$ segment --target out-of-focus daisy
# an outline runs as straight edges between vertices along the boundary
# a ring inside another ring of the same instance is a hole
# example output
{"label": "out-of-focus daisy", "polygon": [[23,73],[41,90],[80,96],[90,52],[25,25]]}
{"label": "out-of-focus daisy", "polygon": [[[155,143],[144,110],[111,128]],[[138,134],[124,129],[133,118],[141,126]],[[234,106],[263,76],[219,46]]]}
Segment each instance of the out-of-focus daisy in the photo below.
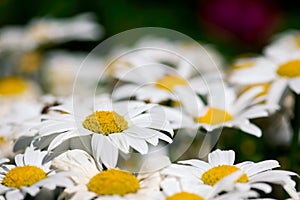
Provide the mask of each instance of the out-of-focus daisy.
{"label": "out-of-focus daisy", "polygon": [[217,79],[221,79],[222,72],[211,57],[208,52],[201,47],[194,44],[179,42],[174,42],[174,44],[167,40],[145,38],[130,49],[123,52],[122,56],[117,57],[109,64],[109,68],[113,67],[114,71],[112,75],[123,82],[127,82],[128,84],[115,89],[113,95],[117,99],[133,96],[140,100],[149,100],[155,103],[171,99],[172,100],[178,101],[175,90],[182,87],[192,87],[196,92],[201,93],[208,92],[205,88],[205,83]]}
{"label": "out-of-focus daisy", "polygon": [[178,177],[183,180],[189,179],[207,185],[213,186],[223,179],[225,177],[231,174],[236,171],[240,170],[244,173],[236,180],[235,186],[238,190],[247,191],[251,188],[260,190],[268,193],[272,191],[272,187],[268,184],[290,185],[291,187],[295,187],[295,183],[290,176],[294,176],[298,174],[289,171],[279,170],[272,170],[275,168],[280,167],[279,163],[275,160],[269,160],[263,161],[256,163],[250,161],[246,161],[238,164],[234,164],[235,156],[235,152],[231,150],[227,151],[216,150],[208,155],[208,163],[204,161],[195,159],[183,161],[180,161],[179,164],[173,164],[164,170],[162,173],[169,176],[173,176]]}
{"label": "out-of-focus daisy", "polygon": [[[244,69],[249,69],[247,70],[258,68],[264,68],[264,66],[269,65],[273,65],[272,61],[264,57],[247,57],[249,58],[244,58],[238,59],[234,62],[232,66],[232,70],[230,73],[229,77],[229,81],[242,92],[244,92],[254,87],[262,87],[263,89],[261,93],[257,94],[256,98],[259,103],[259,101],[262,103],[270,105],[280,105],[283,99],[282,98],[282,93],[285,91],[286,87],[279,82],[273,82],[269,80],[255,83],[248,83],[246,80],[245,82],[241,81],[236,81],[236,73],[238,73]],[[271,110],[269,111],[273,112],[276,110]]]}
{"label": "out-of-focus daisy", "polygon": [[41,113],[44,106],[41,102],[35,101],[24,101],[22,102],[17,102],[12,106],[10,106],[9,110],[4,114],[0,116],[1,121],[0,128],[0,136],[2,136],[8,139],[16,139],[20,137],[21,136],[29,135],[33,135],[37,133],[37,130],[31,129],[36,126],[40,124],[41,118]]}
{"label": "out-of-focus daisy", "polygon": [[59,170],[70,171],[75,173],[73,177],[76,183],[76,186],[66,189],[63,195],[64,198],[79,199],[105,199],[109,200],[124,199],[143,199],[151,196],[154,191],[159,191],[159,182],[156,182],[157,179],[152,179],[150,178],[141,180],[130,172],[114,168],[104,170],[95,164],[95,162],[91,156],[82,150],[70,150],[54,159],[53,166]]}
{"label": "out-of-focus daisy", "polygon": [[30,81],[20,77],[16,76],[8,76],[0,78],[0,100],[1,104],[5,102],[6,103],[10,103],[13,101],[31,100],[37,98],[40,92],[38,86],[34,83]]}
{"label": "out-of-focus daisy", "polygon": [[99,24],[95,22],[93,14],[88,13],[80,15],[65,19],[55,19],[47,18],[35,19],[28,25],[27,29],[27,33],[30,38],[36,43],[41,44],[51,42],[65,42],[71,40],[98,40],[102,33],[102,28]]}
{"label": "out-of-focus daisy", "polygon": [[[239,199],[243,199],[249,197],[254,197],[258,194],[252,191],[245,192],[233,191],[219,195],[219,193],[230,190],[233,186],[235,181],[242,173],[241,171],[234,173],[223,179],[212,187],[202,184],[187,180],[188,181],[181,182],[174,177],[166,178],[160,184],[162,190],[163,191],[153,195],[152,200],[176,200],[180,199],[191,200],[216,200]],[[179,170],[178,173],[182,173]]]}
{"label": "out-of-focus daisy", "polygon": [[[77,74],[81,67],[88,66],[88,70],[81,70],[78,75],[82,84],[77,84],[76,87],[82,87],[82,90],[92,87],[94,83],[91,77],[99,74],[100,77],[102,66],[102,60],[98,58],[90,56],[87,59],[87,54],[83,53],[73,53],[64,51],[57,51],[49,52],[45,57],[42,73],[43,79],[47,84],[48,90],[52,94],[60,96],[68,96],[72,94],[74,85],[78,79]],[[85,59],[84,66],[81,65]],[[98,79],[94,81],[98,82]],[[78,90],[81,88],[75,88]]]}
{"label": "out-of-focus daisy", "polygon": [[290,30],[279,34],[275,36],[273,41],[268,45],[265,47],[264,52],[265,55],[273,60],[279,61],[283,58],[288,57],[291,55],[299,55],[300,53],[300,32],[297,30]]}
{"label": "out-of-focus daisy", "polygon": [[35,48],[37,46],[36,45],[31,39],[31,38],[26,35],[26,31],[24,27],[18,26],[9,26],[0,29],[0,53],[8,51],[9,52],[19,51],[22,50],[22,51],[27,50],[31,50]]}
{"label": "out-of-focus daisy", "polygon": [[188,115],[185,125],[189,127],[202,127],[208,131],[211,131],[218,128],[227,127],[232,127],[237,128],[247,133],[260,137],[262,133],[260,129],[249,121],[251,119],[268,116],[267,110],[271,108],[275,109],[276,105],[255,105],[255,98],[263,89],[259,87],[253,88],[245,92],[239,96],[237,96],[235,90],[225,85],[225,87],[217,84],[210,88],[212,88],[211,96],[208,100],[208,104],[204,105],[202,101],[199,98],[195,97],[197,101],[196,105],[191,104],[189,100],[184,98],[182,100],[184,109]]}
{"label": "out-of-focus daisy", "polygon": [[68,187],[73,185],[73,183],[66,173],[55,173],[49,169],[51,162],[44,163],[43,159],[44,159],[47,154],[47,151],[34,150],[32,146],[27,148],[24,154],[19,154],[15,156],[15,161],[16,165],[8,164],[4,164],[10,160],[6,159],[0,159],[0,194],[5,195],[6,199],[11,200],[24,199],[27,194],[34,197],[38,194],[41,188],[45,188],[53,190],[57,187]]}
{"label": "out-of-focus daisy", "polygon": [[74,104],[65,104],[55,107],[49,109],[61,112],[53,113],[50,115],[45,115],[39,129],[40,141],[50,137],[48,150],[52,150],[71,138],[78,137],[87,138],[91,151],[95,159],[102,163],[107,167],[115,166],[118,159],[118,149],[125,153],[129,153],[131,147],[142,154],[148,153],[148,146],[147,142],[156,146],[160,139],[172,143],[173,130],[168,121],[164,116],[160,109],[154,109],[157,105],[134,101],[112,102],[107,99],[95,105],[94,109],[86,105]]}
{"label": "out-of-focus daisy", "polygon": [[250,68],[246,68],[237,70],[232,74],[231,79],[232,83],[243,84],[256,84],[270,82],[274,82],[278,90],[276,96],[281,96],[287,86],[293,91],[299,94],[300,92],[300,53],[296,55],[288,55],[284,57],[282,55],[280,61],[273,60],[263,65],[257,64]]}
{"label": "out-of-focus daisy", "polygon": [[[210,45],[203,44],[199,44],[193,41],[173,41],[166,38],[156,37],[144,37],[139,40],[131,47],[119,47],[114,49],[108,57],[108,60],[110,64],[109,67],[112,67],[111,71],[111,75],[116,75],[115,73],[123,69],[133,68],[143,63],[150,63],[165,64],[176,68],[180,68],[182,72],[186,73],[190,73],[191,63],[194,64],[195,69],[200,71],[193,71],[193,72],[205,74],[215,73],[223,70],[224,59],[219,52]],[[211,66],[213,62],[216,66]],[[190,61],[189,65],[186,60]]]}

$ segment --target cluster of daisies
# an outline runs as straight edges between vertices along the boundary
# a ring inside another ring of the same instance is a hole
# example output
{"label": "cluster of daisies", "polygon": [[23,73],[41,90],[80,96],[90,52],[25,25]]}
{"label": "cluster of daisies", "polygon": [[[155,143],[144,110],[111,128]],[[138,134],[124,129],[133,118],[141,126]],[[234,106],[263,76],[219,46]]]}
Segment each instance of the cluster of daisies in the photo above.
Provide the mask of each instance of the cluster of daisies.
{"label": "cluster of daisies", "polygon": [[[143,38],[130,47],[120,47],[96,62],[89,56],[84,65],[93,65],[90,77],[97,73],[102,75],[99,88],[92,88],[96,93],[93,97],[78,95],[59,97],[48,95],[40,95],[38,86],[32,81],[28,81],[18,76],[8,76],[0,78],[0,119],[0,199],[54,198],[63,199],[116,199],[185,200],[266,199],[275,189],[282,188],[288,199],[299,200],[296,183],[300,178],[296,172],[281,170],[279,162],[275,160],[266,160],[258,162],[247,161],[236,164],[234,150],[211,150],[214,145],[212,139],[204,142],[210,152],[203,158],[203,151],[199,152],[199,158],[171,162],[169,146],[177,137],[184,144],[184,137],[194,137],[201,132],[208,136],[217,132],[221,133],[223,128],[237,129],[254,137],[261,137],[264,132],[250,120],[267,116],[277,112],[290,96],[295,102],[300,92],[300,33],[292,32],[281,36],[270,45],[265,48],[264,55],[236,60],[228,72],[225,71],[223,58],[212,48],[184,41],[174,41],[152,37]],[[36,29],[39,39],[43,40],[51,36],[41,24]],[[79,74],[80,78],[89,85],[89,74]],[[58,76],[68,78],[68,74],[61,72],[54,75],[53,80]],[[0,46],[3,45],[3,37],[0,33]],[[61,28],[73,28],[59,24]],[[76,32],[71,32],[76,38]],[[64,80],[59,85],[64,86]]]}

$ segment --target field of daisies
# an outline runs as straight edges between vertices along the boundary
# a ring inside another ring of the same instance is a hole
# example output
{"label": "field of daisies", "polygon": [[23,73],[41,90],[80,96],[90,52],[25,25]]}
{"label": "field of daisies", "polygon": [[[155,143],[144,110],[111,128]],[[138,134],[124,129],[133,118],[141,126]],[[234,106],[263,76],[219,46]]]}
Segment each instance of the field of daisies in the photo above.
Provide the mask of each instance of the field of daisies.
{"label": "field of daisies", "polygon": [[89,52],[70,51],[62,48],[64,43],[71,41],[83,42],[100,41],[105,29],[95,21],[94,16],[88,13],[64,19],[37,18],[22,26],[9,26],[0,28],[0,200],[44,199],[103,200],[193,200],[300,199],[299,184],[300,162],[299,140],[300,118],[300,32],[289,31],[276,35],[262,51],[261,55],[236,55],[236,59],[230,63],[210,44],[200,44],[186,37],[170,37],[180,33],[164,29],[144,29],[134,30],[104,43]]}

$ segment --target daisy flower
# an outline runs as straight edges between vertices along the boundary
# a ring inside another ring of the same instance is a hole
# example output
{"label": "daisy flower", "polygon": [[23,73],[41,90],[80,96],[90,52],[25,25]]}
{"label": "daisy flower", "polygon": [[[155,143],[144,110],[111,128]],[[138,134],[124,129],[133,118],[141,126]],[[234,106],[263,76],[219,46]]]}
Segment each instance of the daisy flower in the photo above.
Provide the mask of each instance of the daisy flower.
{"label": "daisy flower", "polygon": [[[207,92],[205,85],[207,81],[220,80],[222,77],[222,71],[220,71],[206,50],[198,45],[188,43],[175,46],[170,44],[165,41],[163,42],[159,40],[154,42],[144,41],[140,42],[131,49],[129,49],[119,58],[111,62],[108,66],[113,65],[118,67],[114,67],[114,72],[112,76],[123,82],[127,83],[113,90],[113,98],[118,99],[126,98],[134,96],[139,100],[147,100],[156,103],[168,100],[178,101],[178,98],[176,94],[177,89],[187,90],[190,87],[197,92],[201,94]],[[124,58],[126,62],[122,61]]]}
{"label": "daisy flower", "polygon": [[[0,100],[1,104],[5,103],[7,105],[10,103],[18,101],[27,100],[31,100],[35,99],[39,96],[40,92],[38,86],[34,83],[30,81],[17,76],[8,76],[0,78]],[[0,115],[2,111],[0,111]]]}
{"label": "daisy flower", "polygon": [[131,147],[141,154],[146,154],[148,151],[148,143],[156,146],[160,139],[170,143],[172,142],[173,130],[161,109],[155,109],[159,105],[149,104],[143,102],[133,101],[112,102],[107,99],[97,104],[92,108],[83,103],[83,105],[77,104],[65,104],[55,107],[49,108],[58,112],[43,116],[43,121],[39,127],[39,136],[38,140],[42,142],[49,141],[48,150],[52,150],[59,146],[69,139],[79,137],[87,140],[86,146],[96,159],[107,167],[116,165],[118,158],[118,151],[120,150],[125,153],[129,153]]}
{"label": "daisy flower", "polygon": [[267,63],[263,65],[257,64],[250,68],[246,68],[237,70],[232,74],[231,78],[231,82],[238,84],[257,84],[269,82],[273,82],[276,84],[277,90],[276,96],[282,96],[285,88],[288,87],[293,91],[298,94],[300,93],[300,53],[296,55],[291,54],[286,56],[281,56],[279,60],[271,60]]}
{"label": "daisy flower", "polygon": [[84,40],[82,41],[97,40],[102,34],[102,28],[99,24],[95,22],[94,17],[91,13],[87,13],[79,15],[70,18],[62,19],[45,18],[35,19],[30,22],[26,29],[26,33],[28,36],[34,43],[41,44],[52,42],[65,42],[71,40]]}
{"label": "daisy flower", "polygon": [[268,45],[265,47],[264,52],[265,55],[273,60],[276,60],[287,57],[291,55],[299,55],[300,51],[300,32],[297,30],[290,30],[279,34],[275,36],[273,41]]}
{"label": "daisy flower", "polygon": [[[257,68],[263,69],[264,67],[265,66],[274,64],[271,60],[261,56],[262,57],[253,57],[243,58],[235,60],[235,61],[231,67],[232,67],[232,71],[230,73],[229,78],[229,82],[233,84],[242,93],[254,87],[259,87],[263,88],[262,92],[260,93],[256,96],[257,102],[270,105],[280,105],[282,102],[282,94],[286,89],[286,87],[279,82],[273,82],[269,80],[263,81],[259,81],[255,83],[250,83],[247,81],[242,81],[236,74],[244,70],[254,70]],[[259,79],[259,77],[258,76],[267,76],[263,74],[261,75],[261,74],[253,78],[255,79],[255,78]],[[273,113],[277,110],[270,109],[269,111]],[[235,79],[237,78],[238,80]]]}
{"label": "daisy flower", "polygon": [[27,148],[24,154],[19,154],[15,156],[15,161],[16,165],[8,164],[4,164],[10,160],[6,159],[0,159],[0,194],[5,196],[7,200],[11,200],[24,199],[27,193],[28,194],[33,197],[38,194],[41,188],[45,188],[53,190],[57,187],[68,187],[73,185],[72,181],[71,181],[66,173],[56,173],[50,170],[50,162],[44,163],[44,159],[48,152],[45,151],[35,150],[32,146]]}
{"label": "daisy flower", "polygon": [[20,26],[7,26],[0,29],[0,52],[13,52],[23,50],[30,50],[35,49],[36,45],[31,39],[31,38],[26,35],[26,31],[24,27]]}
{"label": "daisy flower", "polygon": [[66,189],[61,196],[67,199],[104,199],[108,200],[125,199],[140,199],[149,197],[155,191],[159,191],[159,183],[156,178],[149,177],[141,180],[130,172],[115,168],[110,168],[105,170],[98,166],[96,164],[92,157],[84,151],[80,150],[70,150],[53,159],[53,166],[58,169],[74,172],[73,178],[76,183],[76,186]]}
{"label": "daisy flower", "polygon": [[[251,89],[238,96],[233,88],[217,84],[211,86],[212,92],[209,98],[206,106],[199,98],[195,97],[196,102],[194,105],[188,98],[182,98],[183,107],[187,114],[185,125],[193,128],[202,127],[208,131],[212,131],[219,128],[226,127],[231,127],[238,128],[243,131],[250,134],[260,137],[262,133],[259,127],[253,124],[249,120],[251,119],[268,116],[267,109],[274,109],[277,107],[274,105],[256,105],[255,97],[262,91],[262,88],[258,87]],[[184,94],[180,94],[180,96],[184,97]]]}
{"label": "daisy flower", "polygon": [[[182,199],[189,200],[216,200],[239,199],[243,199],[249,197],[254,197],[258,195],[252,191],[245,192],[233,191],[219,195],[220,193],[232,188],[236,179],[242,174],[241,170],[234,173],[223,179],[212,187],[187,180],[188,181],[181,182],[174,177],[168,177],[163,180],[160,184],[162,191],[156,194],[154,194],[151,200],[178,200]],[[177,172],[180,173],[180,171]]]}
{"label": "daisy flower", "polygon": [[[91,55],[87,58],[87,53],[73,53],[61,50],[56,51],[52,51],[46,54],[44,60],[42,74],[43,79],[47,84],[47,88],[52,94],[60,96],[69,96],[73,93],[74,82],[78,80],[80,75],[81,82],[79,82],[83,84],[76,84],[76,87],[83,87],[76,90],[83,90],[90,87],[94,79],[91,79],[93,74],[98,74],[101,69],[103,65],[102,60],[96,57]],[[83,61],[85,61],[83,66],[88,66],[88,70],[81,70],[79,75],[77,76],[79,70]]]}
{"label": "daisy flower", "polygon": [[288,186],[294,187],[295,183],[290,176],[296,176],[297,174],[289,171],[279,170],[272,170],[275,168],[280,167],[279,163],[275,160],[269,160],[263,161],[256,163],[250,161],[246,161],[238,164],[234,164],[235,156],[235,152],[231,150],[227,151],[222,151],[218,149],[208,155],[208,163],[201,160],[195,159],[188,160],[184,161],[180,161],[179,164],[173,164],[164,170],[162,173],[168,176],[174,176],[179,178],[182,180],[192,180],[206,185],[213,186],[226,177],[236,171],[240,170],[244,173],[236,180],[235,186],[238,190],[247,191],[252,188],[253,189],[257,189],[267,193],[272,192],[272,187],[268,184],[290,185]]}

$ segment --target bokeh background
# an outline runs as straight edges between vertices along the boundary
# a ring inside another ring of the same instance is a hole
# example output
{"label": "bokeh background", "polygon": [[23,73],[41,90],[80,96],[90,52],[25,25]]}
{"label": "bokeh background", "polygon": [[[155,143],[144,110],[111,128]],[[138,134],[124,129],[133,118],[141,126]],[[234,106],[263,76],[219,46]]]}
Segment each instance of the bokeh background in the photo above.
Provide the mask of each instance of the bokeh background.
{"label": "bokeh background", "polygon": [[[288,29],[296,29],[300,28],[299,17],[300,2],[283,0],[278,1],[266,0],[187,0],[189,1],[169,0],[162,1],[156,0],[147,1],[131,0],[117,0],[113,1],[107,0],[84,0],[71,0],[67,1],[53,0],[47,0],[43,1],[33,0],[22,1],[16,0],[0,0],[0,27],[11,24],[25,24],[33,18],[46,16],[50,17],[61,18],[70,17],[83,12],[93,12],[97,16],[97,20],[105,27],[105,36],[103,39],[122,31],[138,27],[153,26],[163,27],[173,29],[188,35],[196,40],[212,43],[225,55],[231,58],[239,53],[259,52],[262,46],[268,42],[272,34]],[[67,44],[72,48],[85,48],[90,49],[94,44],[77,45]]]}

